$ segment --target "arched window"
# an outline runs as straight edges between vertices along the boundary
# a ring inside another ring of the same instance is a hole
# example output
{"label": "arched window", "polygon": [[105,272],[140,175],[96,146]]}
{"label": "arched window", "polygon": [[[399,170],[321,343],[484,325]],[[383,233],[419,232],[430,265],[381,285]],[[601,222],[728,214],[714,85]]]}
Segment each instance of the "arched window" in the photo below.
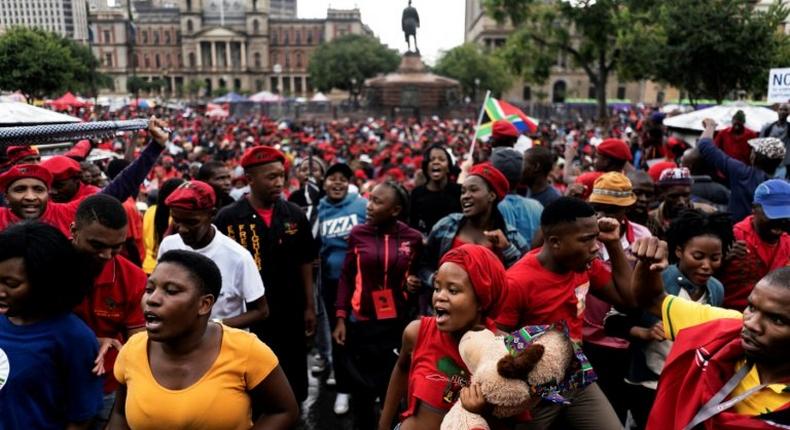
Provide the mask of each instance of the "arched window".
{"label": "arched window", "polygon": [[295,43],[298,45],[302,44],[301,43],[301,30],[298,30],[298,28],[295,32]]}
{"label": "arched window", "polygon": [[191,11],[192,7],[192,1],[190,0],[186,0],[186,7],[187,11]]}
{"label": "arched window", "polygon": [[160,56],[159,54],[155,54],[155,66],[156,68],[160,68],[161,67]]}
{"label": "arched window", "polygon": [[286,69],[290,68],[290,56],[288,52],[286,52],[283,54],[284,58],[284,66]]}
{"label": "arched window", "polygon": [[566,96],[567,85],[564,80],[560,80],[555,82],[553,86],[553,90],[552,101],[554,103],[564,103]]}
{"label": "arched window", "polygon": [[302,67],[302,56],[301,52],[297,52],[295,55],[296,56],[296,60],[295,60],[297,69]]}
{"label": "arched window", "polygon": [[279,53],[276,51],[272,51],[270,55],[270,63],[272,66],[278,64],[279,64]]}
{"label": "arched window", "polygon": [[195,68],[196,66],[196,55],[194,52],[190,52],[188,55],[189,67],[191,68]]}
{"label": "arched window", "polygon": [[271,34],[271,44],[276,45],[278,42],[278,33],[277,31],[273,31]]}
{"label": "arched window", "polygon": [[256,68],[261,68],[261,54],[257,52],[255,52],[254,55],[254,64]]}
{"label": "arched window", "polygon": [[153,41],[154,45],[159,45],[160,38],[159,37],[159,33],[158,31],[154,31],[153,34]]}
{"label": "arched window", "polygon": [[253,34],[258,34],[260,31],[260,25],[258,20],[256,19],[257,20],[253,20]]}
{"label": "arched window", "polygon": [[190,34],[194,31],[192,20],[187,20],[187,33],[191,33]]}
{"label": "arched window", "polygon": [[287,31],[285,31],[283,37],[283,45],[288,45],[289,43],[289,32]]}

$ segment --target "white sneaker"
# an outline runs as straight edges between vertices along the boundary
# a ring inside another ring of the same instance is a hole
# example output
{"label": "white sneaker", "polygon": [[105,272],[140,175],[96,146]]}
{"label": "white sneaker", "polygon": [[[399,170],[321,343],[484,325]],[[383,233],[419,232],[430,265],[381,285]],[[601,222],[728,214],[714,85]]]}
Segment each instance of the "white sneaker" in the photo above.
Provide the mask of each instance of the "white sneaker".
{"label": "white sneaker", "polygon": [[315,359],[314,363],[311,367],[311,372],[314,374],[321,373],[325,371],[326,369],[326,361],[319,357]]}
{"label": "white sneaker", "polygon": [[349,410],[349,399],[350,395],[345,393],[337,393],[336,399],[334,405],[334,414],[341,415],[346,414]]}
{"label": "white sneaker", "polygon": [[332,370],[328,376],[326,380],[326,385],[331,387],[336,385],[336,382],[334,370]]}

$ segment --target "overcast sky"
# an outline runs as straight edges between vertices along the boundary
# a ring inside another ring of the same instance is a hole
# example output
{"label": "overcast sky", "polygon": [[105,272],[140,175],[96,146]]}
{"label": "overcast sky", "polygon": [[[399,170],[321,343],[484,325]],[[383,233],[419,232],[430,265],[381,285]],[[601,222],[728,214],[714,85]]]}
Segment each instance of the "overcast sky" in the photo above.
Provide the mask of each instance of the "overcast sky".
{"label": "overcast sky", "polygon": [[[463,43],[464,31],[465,0],[413,0],[413,5],[419,11],[421,26],[417,32],[418,45],[424,61],[433,65],[441,50],[447,50]],[[298,17],[309,18],[324,18],[328,7],[343,9],[358,7],[361,11],[362,21],[371,28],[384,44],[401,52],[406,52],[406,45],[400,23],[402,11],[407,5],[407,0],[297,0]]]}

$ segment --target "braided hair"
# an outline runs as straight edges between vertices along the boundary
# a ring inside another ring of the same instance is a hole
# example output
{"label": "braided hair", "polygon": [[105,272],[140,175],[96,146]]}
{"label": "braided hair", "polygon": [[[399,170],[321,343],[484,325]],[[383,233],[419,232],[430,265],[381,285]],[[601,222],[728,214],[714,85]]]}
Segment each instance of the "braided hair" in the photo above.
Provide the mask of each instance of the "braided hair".
{"label": "braided hair", "polygon": [[399,183],[391,180],[388,180],[381,183],[381,185],[385,185],[392,189],[395,193],[398,203],[402,207],[398,217],[398,220],[405,222],[408,216],[409,212],[410,200],[408,191]]}

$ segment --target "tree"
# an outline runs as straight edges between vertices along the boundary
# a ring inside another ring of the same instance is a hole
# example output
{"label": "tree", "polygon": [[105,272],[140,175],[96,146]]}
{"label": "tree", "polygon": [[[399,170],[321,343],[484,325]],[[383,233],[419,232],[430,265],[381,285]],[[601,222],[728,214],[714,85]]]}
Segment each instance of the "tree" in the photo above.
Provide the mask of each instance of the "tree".
{"label": "tree", "polygon": [[148,82],[142,78],[136,76],[132,76],[127,79],[127,91],[137,96],[140,91],[147,91],[148,87]]}
{"label": "tree", "polygon": [[112,79],[108,76],[98,72],[99,61],[95,56],[89,46],[80,44],[71,39],[62,37],[58,37],[61,44],[69,51],[72,62],[72,70],[73,80],[68,88],[72,91],[93,97],[97,96],[99,88],[106,88],[112,84]]}
{"label": "tree", "polygon": [[625,57],[634,59],[633,64],[640,64],[633,74],[665,82],[685,91],[691,100],[705,98],[715,99],[720,104],[732,91],[741,90],[762,94],[766,90],[768,71],[772,66],[786,66],[789,56],[788,38],[780,29],[789,11],[778,2],[764,11],[755,10],[749,0],[696,0],[692,2],[681,0],[666,0],[651,12],[651,20],[661,29],[646,43],[631,46],[624,50]]}
{"label": "tree", "polygon": [[0,88],[11,91],[21,90],[35,97],[41,97],[60,93],[69,90],[87,95],[95,95],[99,88],[110,85],[112,81],[107,77],[97,72],[98,62],[89,48],[53,33],[38,29],[19,27],[13,27],[0,37]]}
{"label": "tree", "polygon": [[0,37],[0,88],[11,91],[19,90],[38,98],[61,92],[67,88],[74,78],[73,62],[68,48],[63,45],[54,34],[35,29],[19,27],[13,27]]}
{"label": "tree", "polygon": [[[476,45],[468,43],[451,49],[443,54],[433,69],[435,73],[453,78],[460,82],[466,95],[474,98],[478,90],[490,90],[494,95],[499,96],[510,85],[511,77],[503,60],[495,56],[481,53]],[[475,85],[475,79],[479,79],[479,85]]]}
{"label": "tree", "polygon": [[656,0],[576,0],[572,1],[518,0],[485,0],[487,12],[499,22],[509,19],[516,29],[502,49],[500,54],[511,68],[529,81],[541,83],[547,79],[558,58],[568,58],[573,66],[583,69],[596,93],[599,121],[607,117],[606,98],[606,85],[610,74],[618,70],[621,53],[619,38],[632,34],[632,27],[641,21],[634,19],[637,15],[633,12],[648,9]]}
{"label": "tree", "polygon": [[191,79],[188,83],[186,88],[188,93],[189,94],[194,97],[199,95],[200,92],[206,85],[204,81],[196,79]]}
{"label": "tree", "polygon": [[382,44],[376,39],[368,36],[358,35],[347,35],[328,42],[321,44],[311,57],[308,69],[311,79],[312,85],[320,91],[329,91],[333,88],[350,91],[352,79],[359,83],[380,73],[392,72],[398,67],[400,60],[398,53]]}

